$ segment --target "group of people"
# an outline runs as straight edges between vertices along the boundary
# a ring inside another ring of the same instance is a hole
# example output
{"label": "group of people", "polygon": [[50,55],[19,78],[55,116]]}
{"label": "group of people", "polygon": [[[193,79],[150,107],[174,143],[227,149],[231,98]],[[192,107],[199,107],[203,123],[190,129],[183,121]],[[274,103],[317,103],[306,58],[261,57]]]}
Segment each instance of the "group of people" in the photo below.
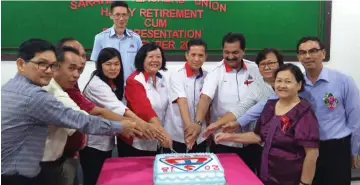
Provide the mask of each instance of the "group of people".
{"label": "group of people", "polygon": [[305,74],[296,65],[284,63],[280,50],[266,48],[259,52],[255,62],[244,60],[246,44],[245,38],[241,33],[229,32],[222,39],[223,59],[211,71],[205,71],[202,67],[207,58],[207,43],[200,39],[189,40],[185,54],[186,61],[180,68],[166,76],[166,61],[163,49],[154,43],[142,44],[140,36],[126,28],[129,16],[128,5],[122,1],[113,1],[110,18],[115,22],[112,27],[96,35],[91,58],[96,64],[96,69],[81,92],[78,86],[78,80],[86,64],[86,53],[80,42],[73,38],[62,38],[56,46],[43,39],[30,39],[20,45],[16,62],[18,72],[15,77],[2,86],[1,93],[1,174],[2,183],[9,185],[28,185],[32,184],[57,185],[78,185],[78,166],[80,161],[84,185],[95,185],[104,161],[112,156],[113,148],[117,147],[119,157],[140,156],[153,156],[160,153],[212,152],[217,153],[237,153],[266,185],[351,185],[351,168],[357,167],[360,144],[360,97],[358,89],[351,77],[323,66],[326,50],[320,39],[315,37],[302,37],[296,46],[298,59],[305,68]]}

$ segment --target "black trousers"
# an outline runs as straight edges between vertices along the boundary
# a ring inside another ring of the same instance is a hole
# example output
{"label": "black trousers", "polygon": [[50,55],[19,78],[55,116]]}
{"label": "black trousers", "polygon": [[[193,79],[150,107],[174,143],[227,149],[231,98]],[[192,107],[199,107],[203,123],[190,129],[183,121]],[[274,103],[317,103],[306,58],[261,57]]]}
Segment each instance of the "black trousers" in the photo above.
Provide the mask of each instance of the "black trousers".
{"label": "black trousers", "polygon": [[121,157],[130,157],[147,156],[154,156],[162,152],[160,147],[157,151],[151,151],[139,150],[128,144],[122,141],[121,139],[117,138],[117,144],[118,156]]}
{"label": "black trousers", "polygon": [[320,142],[319,152],[319,156],[317,160],[317,165],[316,170],[315,177],[313,181],[313,185],[351,185],[351,143],[350,141],[352,136],[348,136],[340,139],[334,139]]}
{"label": "black trousers", "polygon": [[262,151],[262,147],[258,145],[249,145],[242,148],[232,147],[227,146],[218,144],[212,144],[210,150],[211,152],[216,153],[235,153],[246,163],[248,167],[256,173],[260,168],[260,164]]}
{"label": "black trousers", "polygon": [[[207,148],[207,145],[206,141],[205,141],[200,144],[199,145],[195,144],[192,149],[187,152],[189,153],[205,153]],[[173,141],[173,150],[174,150],[178,153],[186,153],[187,148],[186,144],[175,141]],[[172,153],[171,149],[165,148],[163,149],[163,153]]]}
{"label": "black trousers", "polygon": [[89,147],[85,147],[84,149],[80,151],[80,162],[83,172],[83,185],[96,185],[96,184],[104,162],[107,158],[111,158],[112,154],[112,151],[104,151],[98,150],[94,148]]}
{"label": "black trousers", "polygon": [[28,178],[24,176],[18,175],[1,175],[1,184],[6,185],[32,185],[39,184],[37,177],[32,178]]}
{"label": "black trousers", "polygon": [[58,159],[54,161],[44,162],[40,162],[41,171],[40,172],[37,178],[41,183],[43,185],[49,185],[47,184],[56,185],[64,185],[62,184],[63,180],[62,178],[63,168],[63,164],[65,160],[65,157],[63,156]]}

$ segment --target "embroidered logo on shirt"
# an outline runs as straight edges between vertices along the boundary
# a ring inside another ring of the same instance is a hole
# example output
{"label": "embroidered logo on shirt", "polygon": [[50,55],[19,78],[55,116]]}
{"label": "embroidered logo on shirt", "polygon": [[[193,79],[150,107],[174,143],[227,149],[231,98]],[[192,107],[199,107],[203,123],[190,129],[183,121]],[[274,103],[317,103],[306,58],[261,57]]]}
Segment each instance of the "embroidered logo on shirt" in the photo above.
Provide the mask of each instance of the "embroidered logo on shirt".
{"label": "embroidered logo on shirt", "polygon": [[245,82],[244,80],[244,84],[246,85],[250,85],[253,81],[253,78],[250,74]]}
{"label": "embroidered logo on shirt", "polygon": [[130,48],[134,48],[135,46],[132,44],[130,44]]}

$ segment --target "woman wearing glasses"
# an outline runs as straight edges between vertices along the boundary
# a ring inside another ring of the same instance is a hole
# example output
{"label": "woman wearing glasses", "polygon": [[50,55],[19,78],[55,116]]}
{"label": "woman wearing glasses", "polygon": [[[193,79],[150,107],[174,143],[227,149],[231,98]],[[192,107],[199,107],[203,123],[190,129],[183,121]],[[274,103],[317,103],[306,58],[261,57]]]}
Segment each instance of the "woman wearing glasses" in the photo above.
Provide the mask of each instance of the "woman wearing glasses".
{"label": "woman wearing glasses", "polygon": [[[275,93],[273,89],[274,81],[275,80],[273,76],[274,71],[284,64],[283,60],[283,56],[280,51],[270,48],[265,48],[257,54],[255,62],[259,66],[259,71],[263,78],[255,81],[251,84],[250,84],[248,92],[245,98],[242,99],[232,111],[227,113],[215,122],[210,125],[207,129],[205,136],[207,137],[210,133],[214,131],[220,127],[227,128],[227,123],[230,122],[229,124],[237,124],[236,119],[241,116],[249,109],[257,103],[262,100],[264,100]],[[256,173],[260,166],[260,160],[262,148],[260,145],[254,144],[250,144],[244,148],[251,154],[245,161],[248,161],[248,166],[253,170],[254,170]],[[251,131],[255,128],[255,123],[246,128],[242,128],[243,132]]]}
{"label": "woman wearing glasses", "polygon": [[298,93],[304,91],[305,80],[301,70],[296,66],[292,64],[285,64],[275,71],[275,91],[279,98],[272,100],[268,100],[258,120],[254,131],[245,133],[220,133],[215,136],[215,142],[224,141],[230,141],[248,144],[251,143],[264,144],[261,162],[260,175],[260,179],[267,185],[307,185],[311,184],[315,173],[316,163],[318,155],[319,139],[319,127],[317,119],[308,101],[299,97]]}

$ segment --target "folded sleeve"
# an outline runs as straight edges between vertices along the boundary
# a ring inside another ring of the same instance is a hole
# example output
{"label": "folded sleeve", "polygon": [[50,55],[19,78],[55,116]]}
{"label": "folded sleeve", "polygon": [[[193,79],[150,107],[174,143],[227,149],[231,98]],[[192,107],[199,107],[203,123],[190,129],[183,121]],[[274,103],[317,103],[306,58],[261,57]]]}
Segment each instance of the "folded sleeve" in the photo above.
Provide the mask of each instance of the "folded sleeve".
{"label": "folded sleeve", "polygon": [[153,109],[151,103],[147,97],[144,86],[139,82],[134,79],[132,79],[128,78],[125,88],[125,99],[126,97],[128,107],[138,116],[142,119],[147,122],[152,118],[157,116],[156,112]]}
{"label": "folded sleeve", "polygon": [[319,146],[319,128],[318,121],[313,111],[312,110],[308,110],[299,120],[295,127],[295,132],[294,136],[297,143],[298,144],[304,147],[309,148],[318,148]]}
{"label": "folded sleeve", "polygon": [[201,93],[205,95],[206,95],[212,99],[213,99],[215,94],[218,87],[219,80],[218,77],[218,72],[216,70],[207,74],[204,81],[203,87]]}
{"label": "folded sleeve", "polygon": [[175,75],[170,76],[170,82],[169,80],[170,88],[170,100],[173,104],[179,98],[187,98],[185,90],[184,80],[177,76],[177,73],[173,74]]}

